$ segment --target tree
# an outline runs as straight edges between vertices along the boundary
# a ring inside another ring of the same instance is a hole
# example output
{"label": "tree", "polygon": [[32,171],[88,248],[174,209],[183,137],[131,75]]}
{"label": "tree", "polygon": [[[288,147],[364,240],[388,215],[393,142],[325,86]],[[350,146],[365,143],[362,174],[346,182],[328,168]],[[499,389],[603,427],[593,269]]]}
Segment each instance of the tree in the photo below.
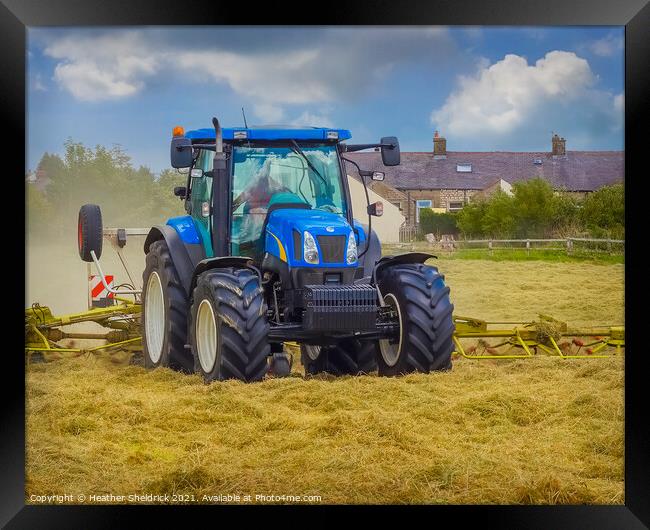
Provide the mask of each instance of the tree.
{"label": "tree", "polygon": [[[187,176],[166,169],[158,179],[149,168],[142,166],[135,169],[127,153],[119,146],[108,148],[98,145],[93,149],[86,147],[81,143],[68,139],[64,145],[65,151],[63,157],[47,153],[43,156],[37,167],[45,171],[50,180],[43,194],[28,193],[26,199],[29,226],[39,228],[37,233],[46,232],[50,235],[60,235],[67,238],[76,228],[77,214],[82,204],[95,203],[102,207],[103,219],[106,226],[126,226],[145,227],[161,222],[170,217],[183,214],[183,203],[173,195],[173,186],[185,184]],[[36,233],[30,228],[30,235]]]}
{"label": "tree", "polygon": [[484,234],[483,218],[487,210],[488,204],[487,200],[480,199],[476,201],[465,205],[461,211],[457,213],[457,226],[466,237],[482,237]]}
{"label": "tree", "polygon": [[586,226],[591,230],[593,234],[602,237],[610,237],[623,238],[625,229],[625,217],[624,188],[623,184],[615,184],[617,185],[605,186],[587,196],[582,205],[580,212],[580,217]]}
{"label": "tree", "polygon": [[47,235],[51,230],[55,216],[54,210],[43,193],[32,184],[26,184],[25,194],[26,204],[26,234],[38,236]]}
{"label": "tree", "polygon": [[514,214],[517,220],[516,227],[516,235],[520,237],[540,237],[544,236],[552,224],[555,208],[555,198],[553,189],[549,183],[540,177],[525,182],[521,182],[513,184],[514,202]]}
{"label": "tree", "polygon": [[551,226],[551,236],[563,238],[573,236],[582,233],[583,229],[583,224],[579,216],[579,205],[578,200],[570,195],[565,191],[559,191],[554,198],[554,211]]}
{"label": "tree", "polygon": [[579,205],[576,199],[564,192],[555,192],[548,182],[538,178],[524,182],[516,183],[513,187],[514,192],[512,196],[500,190],[489,197],[480,199],[464,208],[458,215],[458,226],[465,236],[477,236],[499,238],[516,237],[520,238],[539,237],[549,237],[555,234],[564,237],[581,233],[583,224],[579,213]]}
{"label": "tree", "polygon": [[456,222],[456,215],[452,213],[437,213],[429,208],[422,208],[419,215],[420,231],[422,234],[433,233],[439,237],[442,234],[458,234],[458,228]]}
{"label": "tree", "polygon": [[506,238],[511,237],[516,230],[517,224],[516,211],[516,207],[514,198],[501,190],[497,190],[487,203],[481,221],[482,232],[486,235],[496,238]]}

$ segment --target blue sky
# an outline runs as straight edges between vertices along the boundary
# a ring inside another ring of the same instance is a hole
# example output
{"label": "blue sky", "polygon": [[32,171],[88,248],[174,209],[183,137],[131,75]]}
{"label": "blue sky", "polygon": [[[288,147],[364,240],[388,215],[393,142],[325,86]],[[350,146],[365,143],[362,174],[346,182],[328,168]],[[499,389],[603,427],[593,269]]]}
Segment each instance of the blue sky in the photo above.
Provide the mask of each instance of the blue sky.
{"label": "blue sky", "polygon": [[209,127],[214,115],[225,125],[242,126],[241,106],[245,107],[248,124],[298,124],[351,129],[354,142],[373,142],[386,135],[398,135],[403,151],[431,151],[433,130],[439,130],[450,151],[549,150],[552,131],[566,137],[568,150],[619,150],[624,146],[624,27],[404,27],[156,27],[30,28],[28,32],[27,85],[28,169],[34,169],[44,152],[61,153],[67,137],[89,146],[121,144],[137,165],[146,165],[156,172],[168,167],[171,130],[177,124],[189,129]]}

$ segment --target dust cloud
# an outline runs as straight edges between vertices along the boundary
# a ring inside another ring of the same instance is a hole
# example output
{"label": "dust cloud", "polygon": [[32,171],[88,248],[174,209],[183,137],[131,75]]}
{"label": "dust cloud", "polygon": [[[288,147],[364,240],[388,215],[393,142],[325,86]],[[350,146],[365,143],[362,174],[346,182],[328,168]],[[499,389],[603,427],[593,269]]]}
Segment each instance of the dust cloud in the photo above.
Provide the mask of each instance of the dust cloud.
{"label": "dust cloud", "polygon": [[[77,248],[76,223],[71,226],[69,237],[61,237],[54,239],[26,237],[26,266],[25,307],[29,307],[35,302],[50,307],[54,314],[74,313],[86,310],[88,306],[88,274],[87,263],[81,260]],[[123,254],[137,288],[141,288],[145,257],[143,249],[144,236],[129,236]],[[105,274],[115,276],[115,286],[130,281],[121,263],[117,254],[108,240],[104,239],[100,262]],[[97,274],[94,264],[90,264],[91,274]]]}

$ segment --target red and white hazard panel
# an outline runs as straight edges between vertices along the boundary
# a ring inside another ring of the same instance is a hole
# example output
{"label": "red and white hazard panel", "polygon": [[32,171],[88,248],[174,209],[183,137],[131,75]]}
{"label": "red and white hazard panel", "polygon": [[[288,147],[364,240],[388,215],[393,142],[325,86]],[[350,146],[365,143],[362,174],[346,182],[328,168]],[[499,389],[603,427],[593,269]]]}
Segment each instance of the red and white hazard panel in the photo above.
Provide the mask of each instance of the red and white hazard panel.
{"label": "red and white hazard panel", "polygon": [[[105,307],[114,304],[114,294],[106,289],[99,275],[91,275],[89,278],[89,288],[92,307]],[[105,275],[106,282],[111,289],[114,289],[114,275]]]}

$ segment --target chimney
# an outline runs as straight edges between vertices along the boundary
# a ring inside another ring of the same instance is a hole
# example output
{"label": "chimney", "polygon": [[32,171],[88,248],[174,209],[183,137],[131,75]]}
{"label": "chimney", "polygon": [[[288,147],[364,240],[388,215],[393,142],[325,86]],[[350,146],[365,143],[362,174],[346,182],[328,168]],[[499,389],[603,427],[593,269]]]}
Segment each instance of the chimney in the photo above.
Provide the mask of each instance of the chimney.
{"label": "chimney", "polygon": [[566,142],[565,138],[560,137],[555,133],[552,138],[552,156],[566,156],[566,148],[565,146]]}
{"label": "chimney", "polygon": [[434,149],[433,150],[434,158],[446,158],[446,140],[444,137],[440,137],[438,131],[434,131],[433,144]]}

